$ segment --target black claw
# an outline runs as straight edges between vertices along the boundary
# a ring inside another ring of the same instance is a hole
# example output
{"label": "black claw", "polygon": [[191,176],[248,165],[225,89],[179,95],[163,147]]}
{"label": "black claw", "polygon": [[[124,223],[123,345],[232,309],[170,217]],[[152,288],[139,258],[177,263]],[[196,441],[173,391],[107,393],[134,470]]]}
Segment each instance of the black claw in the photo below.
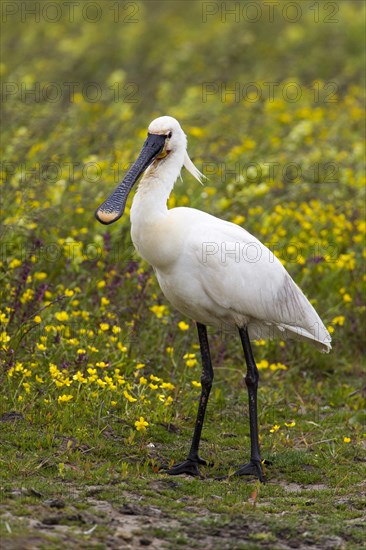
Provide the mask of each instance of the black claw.
{"label": "black claw", "polygon": [[234,474],[235,475],[251,475],[257,477],[261,482],[265,482],[265,479],[263,474],[262,465],[260,461],[256,461],[252,460],[250,462],[240,467]]}
{"label": "black claw", "polygon": [[204,460],[199,458],[194,461],[190,459],[178,464],[167,470],[163,470],[163,472],[169,475],[178,475],[185,474],[199,477],[203,477],[199,471],[198,464],[207,464]]}

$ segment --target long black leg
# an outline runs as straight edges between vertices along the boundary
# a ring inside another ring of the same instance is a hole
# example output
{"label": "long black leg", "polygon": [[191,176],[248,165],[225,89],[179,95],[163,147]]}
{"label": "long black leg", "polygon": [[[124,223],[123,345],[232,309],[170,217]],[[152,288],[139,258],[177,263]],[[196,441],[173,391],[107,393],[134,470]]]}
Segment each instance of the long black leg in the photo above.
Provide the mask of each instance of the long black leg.
{"label": "long black leg", "polygon": [[202,369],[201,383],[202,387],[197,416],[190,451],[187,460],[174,466],[165,472],[171,475],[187,474],[192,475],[200,475],[198,464],[206,464],[206,461],[200,458],[198,452],[206,408],[214,377],[207,335],[207,330],[205,325],[197,322],[197,327],[199,339],[203,371]]}
{"label": "long black leg", "polygon": [[243,347],[247,368],[247,373],[245,379],[248,391],[249,405],[250,436],[251,442],[251,455],[250,462],[240,467],[236,474],[239,475],[254,475],[258,477],[260,481],[264,481],[258,435],[257,401],[257,392],[259,376],[258,370],[252,352],[248,331],[246,327],[241,327],[239,331],[240,336]]}

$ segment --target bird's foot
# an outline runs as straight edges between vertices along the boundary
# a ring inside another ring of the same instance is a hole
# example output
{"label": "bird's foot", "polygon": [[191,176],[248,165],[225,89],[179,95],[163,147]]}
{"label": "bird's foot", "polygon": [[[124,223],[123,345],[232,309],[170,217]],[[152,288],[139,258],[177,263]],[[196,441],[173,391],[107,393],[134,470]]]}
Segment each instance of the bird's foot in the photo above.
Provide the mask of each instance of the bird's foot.
{"label": "bird's foot", "polygon": [[234,474],[235,475],[251,475],[257,477],[261,482],[265,482],[265,480],[262,467],[262,462],[259,460],[255,460],[251,459],[249,463],[246,464],[241,466]]}
{"label": "bird's foot", "polygon": [[200,472],[198,465],[201,464],[206,466],[207,462],[199,457],[195,459],[191,459],[189,458],[183,462],[175,465],[171,468],[163,471],[169,475],[178,475],[185,474],[199,477],[203,477]]}

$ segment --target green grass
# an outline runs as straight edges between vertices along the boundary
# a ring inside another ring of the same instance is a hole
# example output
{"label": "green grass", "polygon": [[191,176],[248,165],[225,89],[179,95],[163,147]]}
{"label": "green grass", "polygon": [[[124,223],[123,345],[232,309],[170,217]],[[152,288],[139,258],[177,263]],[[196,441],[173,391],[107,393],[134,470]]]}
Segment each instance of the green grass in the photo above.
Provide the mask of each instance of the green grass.
{"label": "green grass", "polygon": [[[8,91],[1,102],[4,127],[1,173],[2,190],[0,343],[2,408],[0,417],[2,518],[0,524],[2,544],[7,548],[104,548],[125,545],[176,548],[256,549],[261,548],[362,548],[364,478],[365,398],[363,384],[364,246],[363,68],[363,2],[337,1],[337,22],[325,23],[330,3],[319,2],[319,23],[314,20],[313,2],[302,2],[302,19],[291,24],[278,14],[274,21],[223,20],[220,13],[203,22],[204,3],[190,2],[189,22],[186,2],[132,2],[138,9],[136,23],[112,22],[113,12],[104,1],[101,20],[95,25],[82,18],[82,6],[75,8],[75,20],[22,22],[21,11],[5,20],[2,45],[7,54],[0,67]],[[189,156],[210,179],[203,188],[183,171],[168,206],[191,205],[243,226],[272,248],[317,309],[333,337],[333,352],[325,356],[303,343],[257,341],[253,347],[260,370],[259,417],[262,454],[272,464],[266,467],[267,484],[230,476],[249,456],[249,433],[244,361],[238,335],[208,331],[215,374],[200,451],[211,466],[201,468],[203,479],[170,478],[158,470],[186,457],[193,429],[199,392],[200,360],[194,323],[174,311],[162,296],[151,268],[139,258],[130,241],[128,213],[116,224],[105,229],[92,218],[95,209],[119,181],[141,147],[149,121],[163,113],[178,117],[188,137]],[[237,83],[241,93],[251,81],[261,93],[258,99],[224,94]],[[41,95],[54,82],[61,94],[55,102]],[[302,90],[297,102],[288,100],[282,92],[290,87]],[[96,101],[84,92],[94,82],[103,92]],[[276,83],[274,97],[268,97],[268,82]],[[69,94],[66,82],[76,82],[74,92]]]}

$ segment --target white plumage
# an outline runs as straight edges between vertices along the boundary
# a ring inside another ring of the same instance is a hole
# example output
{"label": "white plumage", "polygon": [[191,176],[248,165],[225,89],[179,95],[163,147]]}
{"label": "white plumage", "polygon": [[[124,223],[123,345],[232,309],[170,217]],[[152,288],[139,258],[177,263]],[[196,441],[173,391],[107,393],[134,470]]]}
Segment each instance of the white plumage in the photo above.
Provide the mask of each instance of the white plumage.
{"label": "white plumage", "polygon": [[330,351],[330,335],[313,307],[273,253],[257,239],[241,227],[192,208],[167,208],[167,201],[183,166],[200,182],[203,176],[188,157],[186,137],[178,122],[172,117],[165,116],[155,119],[149,126],[147,138],[138,158],[121,183],[96,211],[96,219],[106,224],[116,221],[123,213],[129,192],[142,173],[145,172],[141,180],[131,208],[131,232],[133,243],[143,258],[153,266],[163,293],[175,308],[196,321],[203,364],[202,387],[192,444],[187,460],[167,470],[170,475],[187,474],[200,476],[199,465],[205,463],[198,454],[202,425],[214,375],[210,355],[206,325],[212,325],[227,330],[238,329],[242,343],[247,366],[246,383],[248,388],[251,453],[250,462],[241,466],[235,474],[242,475],[255,475],[263,482],[264,476],[258,436],[257,403],[258,372],[252,352],[250,338],[268,338],[279,336],[283,339],[301,339],[309,342],[326,352]]}
{"label": "white plumage", "polygon": [[283,339],[297,338],[307,340],[324,351],[329,351],[331,338],[320,318],[301,290],[290,277],[281,263],[268,248],[243,228],[195,209],[181,207],[168,210],[167,200],[183,165],[200,181],[200,173],[194,167],[186,153],[186,138],[178,122],[170,117],[161,117],[150,123],[149,132],[166,134],[171,131],[172,136],[165,148],[170,151],[163,159],[154,161],[141,180],[131,208],[132,240],[142,257],[154,267],[162,292],[177,310],[199,322],[230,330],[236,326],[248,325],[250,338],[268,338],[278,335]]}

